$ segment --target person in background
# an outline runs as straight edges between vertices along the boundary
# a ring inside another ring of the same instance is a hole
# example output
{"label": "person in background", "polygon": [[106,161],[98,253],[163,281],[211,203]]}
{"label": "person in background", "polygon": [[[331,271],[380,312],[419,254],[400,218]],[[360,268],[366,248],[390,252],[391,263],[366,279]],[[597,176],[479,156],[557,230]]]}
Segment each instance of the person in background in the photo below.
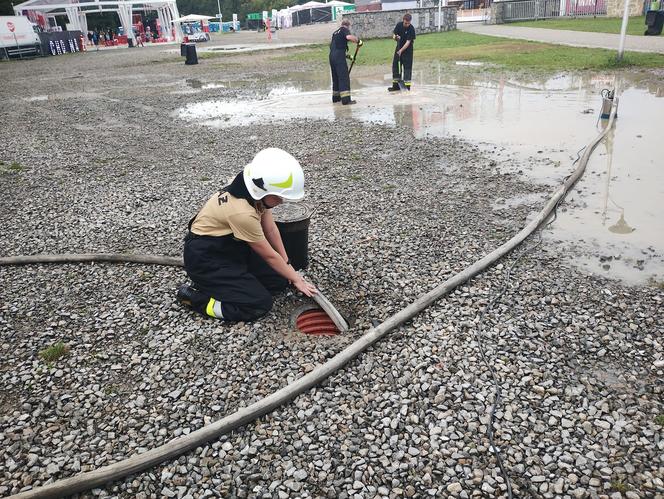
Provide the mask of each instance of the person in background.
{"label": "person in background", "polygon": [[332,76],[332,103],[340,102],[344,105],[353,104],[357,102],[351,99],[350,80],[346,58],[346,54],[348,50],[348,40],[360,46],[364,44],[357,36],[350,34],[350,21],[345,19],[341,23],[341,27],[333,33],[330,45],[329,60]]}
{"label": "person in background", "polygon": [[234,179],[230,184],[212,195],[199,212],[189,221],[189,234],[185,237],[184,254],[184,268],[193,285],[184,284],[177,289],[176,296],[179,302],[206,316],[227,321],[252,321],[268,313],[272,307],[272,296],[286,288],[289,282],[304,295],[311,296],[318,291],[291,267],[282,239],[273,218],[271,209],[285,201],[300,201],[304,195],[304,173],[298,161],[290,154],[280,148],[268,148],[257,153],[251,162]]}
{"label": "person in background", "polygon": [[411,89],[411,85],[413,58],[413,45],[416,37],[415,30],[411,23],[412,18],[411,14],[407,13],[403,16],[403,20],[396,25],[393,32],[393,38],[397,43],[392,64],[392,76],[393,74],[392,86],[387,89],[390,91],[400,91],[399,81],[402,81],[408,91]]}

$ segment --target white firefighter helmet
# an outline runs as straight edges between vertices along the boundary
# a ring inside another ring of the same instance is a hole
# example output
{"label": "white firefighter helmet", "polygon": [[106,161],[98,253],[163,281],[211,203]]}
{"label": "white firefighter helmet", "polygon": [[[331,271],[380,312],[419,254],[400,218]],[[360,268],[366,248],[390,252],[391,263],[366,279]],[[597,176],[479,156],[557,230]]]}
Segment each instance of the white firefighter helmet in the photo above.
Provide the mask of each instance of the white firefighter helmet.
{"label": "white firefighter helmet", "polygon": [[268,195],[275,195],[290,201],[301,200],[304,196],[304,173],[298,161],[290,153],[278,148],[266,148],[257,153],[251,162],[244,168],[243,177],[246,186],[253,199],[259,200]]}

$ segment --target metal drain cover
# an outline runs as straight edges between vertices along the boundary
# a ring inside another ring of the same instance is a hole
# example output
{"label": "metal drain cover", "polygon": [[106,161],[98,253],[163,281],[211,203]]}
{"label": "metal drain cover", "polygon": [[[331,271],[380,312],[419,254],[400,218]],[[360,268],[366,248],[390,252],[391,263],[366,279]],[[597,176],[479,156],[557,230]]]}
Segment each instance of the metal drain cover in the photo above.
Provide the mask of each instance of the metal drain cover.
{"label": "metal drain cover", "polygon": [[299,315],[299,316],[296,320],[296,325],[299,331],[305,334],[309,335],[330,336],[340,334],[338,329],[332,320],[323,310],[316,309],[314,310],[308,310]]}

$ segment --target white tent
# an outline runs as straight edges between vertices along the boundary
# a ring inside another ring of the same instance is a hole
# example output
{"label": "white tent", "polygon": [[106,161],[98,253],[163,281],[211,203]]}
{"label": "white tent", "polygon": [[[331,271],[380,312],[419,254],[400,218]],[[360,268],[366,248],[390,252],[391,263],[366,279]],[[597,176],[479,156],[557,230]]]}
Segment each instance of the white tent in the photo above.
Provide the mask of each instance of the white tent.
{"label": "white tent", "polygon": [[292,9],[286,8],[278,11],[276,17],[276,23],[275,27],[279,29],[283,29],[292,27]]}
{"label": "white tent", "polygon": [[345,2],[337,0],[331,0],[325,4],[325,6],[340,7],[351,5],[350,3]]}
{"label": "white tent", "polygon": [[214,17],[194,14],[190,14],[185,16],[177,18],[172,20],[174,22],[192,22],[205,21],[210,19],[214,19]]}
{"label": "white tent", "polygon": [[[117,12],[124,32],[134,43],[136,42],[132,26],[132,14],[133,10],[142,11],[156,11],[161,26],[165,32],[166,38],[178,42],[182,40],[182,33],[178,24],[173,24],[173,20],[180,17],[176,2],[176,0],[28,0],[13,7],[15,15],[25,15],[35,22],[40,17],[45,20],[53,19],[57,16],[66,16],[72,29],[84,32],[88,31],[87,20],[87,14],[99,12]],[[175,29],[171,34],[171,27]]]}
{"label": "white tent", "polygon": [[289,8],[291,12],[303,10],[310,10],[311,8],[320,7],[325,7],[326,5],[325,3],[314,1],[313,0],[304,4],[298,5],[296,5],[292,7]]}

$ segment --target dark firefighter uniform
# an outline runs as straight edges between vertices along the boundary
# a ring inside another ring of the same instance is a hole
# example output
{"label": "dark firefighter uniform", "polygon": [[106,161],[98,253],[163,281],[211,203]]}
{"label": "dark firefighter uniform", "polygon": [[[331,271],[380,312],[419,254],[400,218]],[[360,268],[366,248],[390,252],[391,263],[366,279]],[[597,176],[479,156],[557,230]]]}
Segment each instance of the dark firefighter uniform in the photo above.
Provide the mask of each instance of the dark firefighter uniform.
{"label": "dark firefighter uniform", "polygon": [[250,248],[249,243],[265,239],[260,220],[265,209],[253,205],[245,199],[235,197],[225,190],[221,190],[210,198],[198,214],[190,221],[188,234],[185,239],[184,264],[187,274],[198,291],[191,301],[192,308],[205,315],[231,321],[250,321],[265,315],[272,308],[272,295],[286,288],[288,281],[272,270],[266,262]]}
{"label": "dark firefighter uniform", "polygon": [[[405,85],[409,90],[411,85],[413,58],[413,51],[414,41],[416,37],[415,30],[412,24],[405,28],[403,22],[398,22],[394,29],[393,34],[399,36],[393,59],[392,68],[392,76],[393,74],[392,87],[393,90],[399,90],[398,80],[403,79]],[[396,53],[405,45],[407,40],[412,40],[407,49],[403,51],[401,57]]]}
{"label": "dark firefighter uniform", "polygon": [[332,75],[332,101],[346,104],[351,101],[350,88],[350,79],[346,59],[346,55],[348,48],[348,41],[346,37],[350,35],[350,31],[346,26],[342,26],[333,33],[330,45],[329,61]]}

